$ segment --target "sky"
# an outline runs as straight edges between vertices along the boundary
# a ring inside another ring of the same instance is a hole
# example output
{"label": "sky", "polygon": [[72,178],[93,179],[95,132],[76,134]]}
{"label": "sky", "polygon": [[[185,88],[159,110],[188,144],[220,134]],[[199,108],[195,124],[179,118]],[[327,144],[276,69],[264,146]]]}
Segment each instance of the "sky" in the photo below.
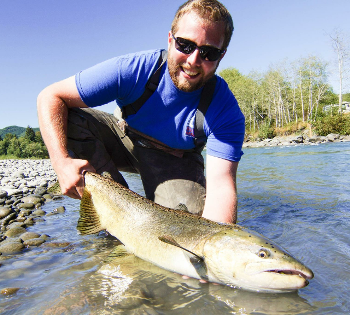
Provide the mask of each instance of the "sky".
{"label": "sky", "polygon": [[[84,69],[116,56],[139,51],[160,48],[167,48],[167,37],[175,12],[185,0],[98,0],[0,0],[0,129],[11,125],[38,127],[36,104],[37,95],[48,85],[71,76]],[[350,37],[350,25],[349,20],[350,0],[221,0],[232,16],[235,28],[231,43],[217,71],[232,67],[238,69],[244,76],[254,71],[265,73],[271,66],[286,62],[291,62],[314,55],[330,63],[330,70],[335,68],[335,56],[329,36],[337,30]],[[338,85],[336,74],[330,76],[330,83],[336,93]],[[111,113],[115,104],[108,104],[99,108]]]}

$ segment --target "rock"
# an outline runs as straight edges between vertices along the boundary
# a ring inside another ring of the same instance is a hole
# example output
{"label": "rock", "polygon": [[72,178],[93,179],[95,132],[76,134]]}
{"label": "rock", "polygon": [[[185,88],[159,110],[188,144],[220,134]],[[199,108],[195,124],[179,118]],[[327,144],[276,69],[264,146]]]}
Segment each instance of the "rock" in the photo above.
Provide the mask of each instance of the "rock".
{"label": "rock", "polygon": [[35,205],[37,204],[41,204],[42,200],[42,198],[37,196],[31,195],[33,196],[27,196],[22,198],[21,201],[24,203],[31,203]]}
{"label": "rock", "polygon": [[32,239],[39,238],[41,235],[35,232],[26,232],[20,235],[20,239],[22,239],[24,241]]}
{"label": "rock", "polygon": [[6,191],[8,196],[21,195],[22,195],[22,190],[16,189],[12,187],[2,187],[2,189]]}
{"label": "rock", "polygon": [[38,216],[42,216],[46,215],[46,212],[40,209],[34,211],[33,210],[32,215]]}
{"label": "rock", "polygon": [[35,238],[33,239],[29,239],[23,242],[25,243],[22,243],[26,246],[39,246],[46,241],[42,238]]}
{"label": "rock", "polygon": [[0,198],[6,198],[7,196],[7,191],[1,190],[0,191]]}
{"label": "rock", "polygon": [[12,263],[12,267],[17,268],[26,268],[31,267],[35,264],[33,262],[26,260],[20,260],[16,261]]}
{"label": "rock", "polygon": [[53,215],[65,213],[65,207],[63,206],[61,206],[55,209],[51,212],[48,214],[46,215]]}
{"label": "rock", "polygon": [[0,207],[0,219],[2,219],[9,215],[9,214],[14,211],[9,208],[2,207],[1,209]]}
{"label": "rock", "polygon": [[340,136],[339,134],[328,134],[330,135],[326,135],[328,136],[326,137],[329,142],[333,142],[337,140],[339,140]]}
{"label": "rock", "polygon": [[20,209],[24,208],[27,209],[32,209],[36,206],[35,205],[34,203],[25,202],[27,203],[23,203],[17,207]]}
{"label": "rock", "polygon": [[0,293],[3,295],[12,295],[17,293],[20,289],[21,288],[5,288],[1,290]]}
{"label": "rock", "polygon": [[34,191],[35,194],[42,195],[46,194],[47,190],[45,187],[37,187]]}
{"label": "rock", "polygon": [[35,222],[33,218],[27,218],[23,223],[27,226],[31,226],[35,224]]}
{"label": "rock", "polygon": [[295,137],[292,141],[292,142],[297,143],[299,144],[304,142],[304,140],[303,136],[299,136]]}
{"label": "rock", "polygon": [[50,238],[50,236],[46,234],[42,234],[40,237],[40,238],[45,240],[45,241]]}
{"label": "rock", "polygon": [[1,243],[0,244],[0,252],[3,254],[7,254],[19,252],[24,249],[25,246],[21,243],[13,242],[8,242],[4,244],[4,242],[3,242]]}
{"label": "rock", "polygon": [[26,229],[22,227],[18,226],[19,227],[13,227],[8,230],[4,235],[8,237],[13,237],[18,236],[26,232]]}

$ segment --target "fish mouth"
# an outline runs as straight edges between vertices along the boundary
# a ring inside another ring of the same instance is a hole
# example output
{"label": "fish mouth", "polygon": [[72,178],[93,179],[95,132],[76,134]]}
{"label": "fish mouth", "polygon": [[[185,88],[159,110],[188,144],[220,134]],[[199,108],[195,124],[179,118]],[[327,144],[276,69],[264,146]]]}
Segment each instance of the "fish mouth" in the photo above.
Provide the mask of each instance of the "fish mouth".
{"label": "fish mouth", "polygon": [[277,273],[283,275],[296,275],[301,277],[305,279],[306,281],[313,278],[313,276],[312,272],[308,275],[300,271],[296,270],[287,270],[274,269],[270,270],[266,270],[265,272]]}

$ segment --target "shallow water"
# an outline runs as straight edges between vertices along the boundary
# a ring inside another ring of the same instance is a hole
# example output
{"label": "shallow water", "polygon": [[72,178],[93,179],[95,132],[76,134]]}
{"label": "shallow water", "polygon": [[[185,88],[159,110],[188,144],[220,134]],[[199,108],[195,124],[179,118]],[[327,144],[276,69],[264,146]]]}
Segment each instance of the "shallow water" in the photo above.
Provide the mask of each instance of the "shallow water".
{"label": "shallow water", "polygon": [[[79,235],[75,227],[78,217],[79,202],[68,198],[48,203],[42,208],[48,212],[61,205],[66,207],[66,214],[46,217],[44,222],[38,223],[28,230],[49,234],[55,246],[45,244],[2,262],[0,277],[0,289],[10,287],[21,288],[16,294],[0,297],[0,314],[204,314],[306,314],[348,314],[350,310],[349,292],[350,288],[350,175],[349,169],[350,143],[334,143],[314,146],[247,148],[239,167],[238,183],[239,195],[238,223],[262,234],[278,243],[313,270],[315,277],[308,286],[294,293],[282,294],[267,294],[247,292],[213,284],[201,284],[195,279],[184,280],[179,275],[160,269],[133,256],[123,256],[109,263],[105,260],[118,242],[113,238],[104,234],[85,236]],[[131,189],[143,193],[138,176],[128,176]]]}

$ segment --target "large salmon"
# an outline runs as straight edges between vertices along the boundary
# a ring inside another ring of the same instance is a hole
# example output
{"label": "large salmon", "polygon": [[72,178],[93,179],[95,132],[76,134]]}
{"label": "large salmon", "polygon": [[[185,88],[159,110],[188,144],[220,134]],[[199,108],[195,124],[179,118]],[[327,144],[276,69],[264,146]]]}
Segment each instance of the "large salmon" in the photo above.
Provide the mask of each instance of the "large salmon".
{"label": "large salmon", "polygon": [[106,230],[121,241],[129,252],[162,268],[184,275],[247,290],[267,292],[286,292],[296,290],[306,286],[313,275],[312,271],[280,247],[261,235],[238,225],[220,224],[183,211],[166,208],[150,201],[108,178],[94,173],[85,172],[85,188],[80,207],[80,217],[77,228],[83,234],[91,234]]}

